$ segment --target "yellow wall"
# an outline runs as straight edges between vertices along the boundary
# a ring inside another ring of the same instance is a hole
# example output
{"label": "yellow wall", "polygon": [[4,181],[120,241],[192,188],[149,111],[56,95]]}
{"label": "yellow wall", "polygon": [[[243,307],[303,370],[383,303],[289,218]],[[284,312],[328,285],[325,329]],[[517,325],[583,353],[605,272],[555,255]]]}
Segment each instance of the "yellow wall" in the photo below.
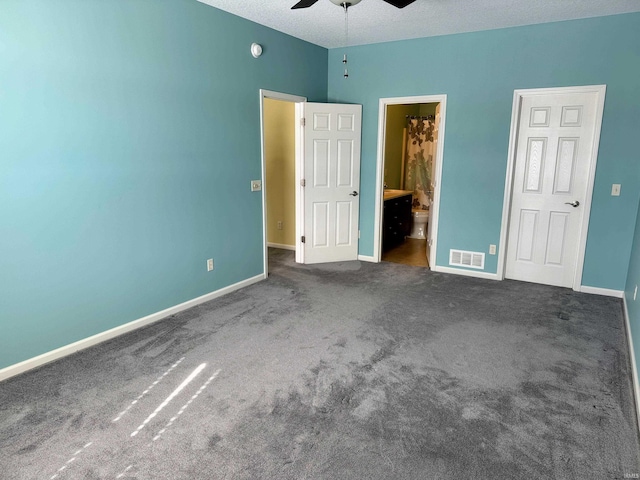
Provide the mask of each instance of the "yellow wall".
{"label": "yellow wall", "polygon": [[420,104],[419,113],[420,116],[427,116],[431,115],[435,116],[438,103],[429,103],[425,104]]}
{"label": "yellow wall", "polygon": [[388,105],[386,115],[385,155],[384,160],[384,180],[388,187],[394,189],[401,189],[402,150],[403,146],[403,131],[406,125],[406,115],[420,115],[420,104],[414,105]]}
{"label": "yellow wall", "polygon": [[[295,247],[295,133],[294,129],[295,115],[295,108],[294,103],[264,98],[264,118],[266,181],[267,227],[267,242]],[[277,221],[282,221],[282,230],[277,229]]]}

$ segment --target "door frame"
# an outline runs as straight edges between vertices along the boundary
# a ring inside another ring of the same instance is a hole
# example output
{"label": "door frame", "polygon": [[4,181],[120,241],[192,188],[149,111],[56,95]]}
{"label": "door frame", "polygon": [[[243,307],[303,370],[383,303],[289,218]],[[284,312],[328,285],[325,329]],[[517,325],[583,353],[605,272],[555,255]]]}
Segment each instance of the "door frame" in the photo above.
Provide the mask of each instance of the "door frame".
{"label": "door frame", "polygon": [[266,184],[267,186],[266,175],[265,150],[265,140],[264,129],[265,125],[264,118],[264,99],[267,98],[295,103],[304,102],[308,101],[306,97],[262,89],[259,90],[260,106],[260,134],[261,156],[261,176],[262,186],[261,191],[262,213],[263,255],[263,278],[267,279],[268,273],[268,251],[267,228]]}
{"label": "door frame", "polygon": [[430,247],[429,254],[429,265],[431,270],[435,270],[438,235],[438,227],[441,192],[441,185],[445,132],[447,94],[430,95],[401,97],[380,98],[379,103],[378,141],[377,154],[375,207],[374,220],[374,241],[372,262],[380,263],[382,255],[382,220],[384,181],[384,155],[386,138],[386,111],[388,105],[409,104],[440,103],[440,118],[436,156],[435,160],[436,164],[435,179],[432,179],[435,183],[433,204],[430,206],[433,237],[433,243]]}
{"label": "door frame", "polygon": [[579,232],[579,241],[573,285],[573,290],[580,291],[583,271],[588,229],[595,177],[606,90],[606,85],[594,85],[590,86],[577,86],[514,90],[507,165],[505,179],[505,184],[497,270],[498,278],[503,281],[505,277],[509,221],[511,211],[517,142],[522,101],[524,97],[528,96],[562,94],[576,94],[593,93],[597,94],[596,103],[596,120],[586,189],[586,195]]}
{"label": "door frame", "polygon": [[304,131],[302,123],[302,118],[304,117],[303,106],[300,102],[295,104],[295,118],[294,122],[295,128],[295,216],[296,220],[295,237],[296,244],[295,251],[295,259],[296,263],[304,264],[305,256],[304,246],[301,239],[304,235],[305,228],[304,224],[305,220],[304,211],[305,193],[302,180],[304,176]]}

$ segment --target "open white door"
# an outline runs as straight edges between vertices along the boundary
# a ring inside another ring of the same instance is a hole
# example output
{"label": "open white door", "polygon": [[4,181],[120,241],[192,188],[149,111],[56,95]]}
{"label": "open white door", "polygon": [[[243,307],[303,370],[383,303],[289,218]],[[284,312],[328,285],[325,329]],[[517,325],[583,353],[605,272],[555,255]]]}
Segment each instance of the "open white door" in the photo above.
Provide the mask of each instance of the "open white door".
{"label": "open white door", "polygon": [[307,264],[354,260],[358,258],[358,231],[361,128],[362,106],[358,105],[306,103],[296,104],[296,122],[300,127],[296,137],[298,193],[296,198],[297,226],[297,240],[296,261]]}

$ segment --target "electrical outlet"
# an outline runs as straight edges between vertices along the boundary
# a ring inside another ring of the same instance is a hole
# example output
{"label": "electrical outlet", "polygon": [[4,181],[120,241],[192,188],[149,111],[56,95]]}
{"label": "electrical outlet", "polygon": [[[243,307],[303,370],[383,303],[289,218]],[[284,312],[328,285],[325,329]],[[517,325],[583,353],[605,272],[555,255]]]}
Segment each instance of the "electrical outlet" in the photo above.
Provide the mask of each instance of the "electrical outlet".
{"label": "electrical outlet", "polygon": [[637,283],[634,290],[633,300],[635,301],[637,296],[638,287]]}
{"label": "electrical outlet", "polygon": [[252,180],[251,183],[251,192],[260,191],[262,186],[261,184],[261,180]]}
{"label": "electrical outlet", "polygon": [[492,244],[490,244],[489,249],[489,254],[491,255],[495,255],[496,253],[496,245]]}
{"label": "electrical outlet", "polygon": [[278,230],[282,230],[283,228],[283,222],[281,221],[277,221],[277,228]]}
{"label": "electrical outlet", "polygon": [[208,259],[207,262],[207,270],[208,272],[213,270],[214,268],[214,264],[213,259]]}

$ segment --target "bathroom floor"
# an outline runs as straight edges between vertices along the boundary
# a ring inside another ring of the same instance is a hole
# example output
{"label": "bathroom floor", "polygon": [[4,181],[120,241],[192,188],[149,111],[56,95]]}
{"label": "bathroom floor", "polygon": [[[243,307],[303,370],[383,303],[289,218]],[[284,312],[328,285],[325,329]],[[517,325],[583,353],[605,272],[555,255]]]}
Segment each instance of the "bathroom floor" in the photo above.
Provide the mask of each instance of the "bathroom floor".
{"label": "bathroom floor", "polygon": [[403,243],[387,251],[382,253],[382,261],[386,261],[394,263],[398,263],[408,265],[425,267],[429,267],[426,249],[426,240],[422,239],[406,238]]}

